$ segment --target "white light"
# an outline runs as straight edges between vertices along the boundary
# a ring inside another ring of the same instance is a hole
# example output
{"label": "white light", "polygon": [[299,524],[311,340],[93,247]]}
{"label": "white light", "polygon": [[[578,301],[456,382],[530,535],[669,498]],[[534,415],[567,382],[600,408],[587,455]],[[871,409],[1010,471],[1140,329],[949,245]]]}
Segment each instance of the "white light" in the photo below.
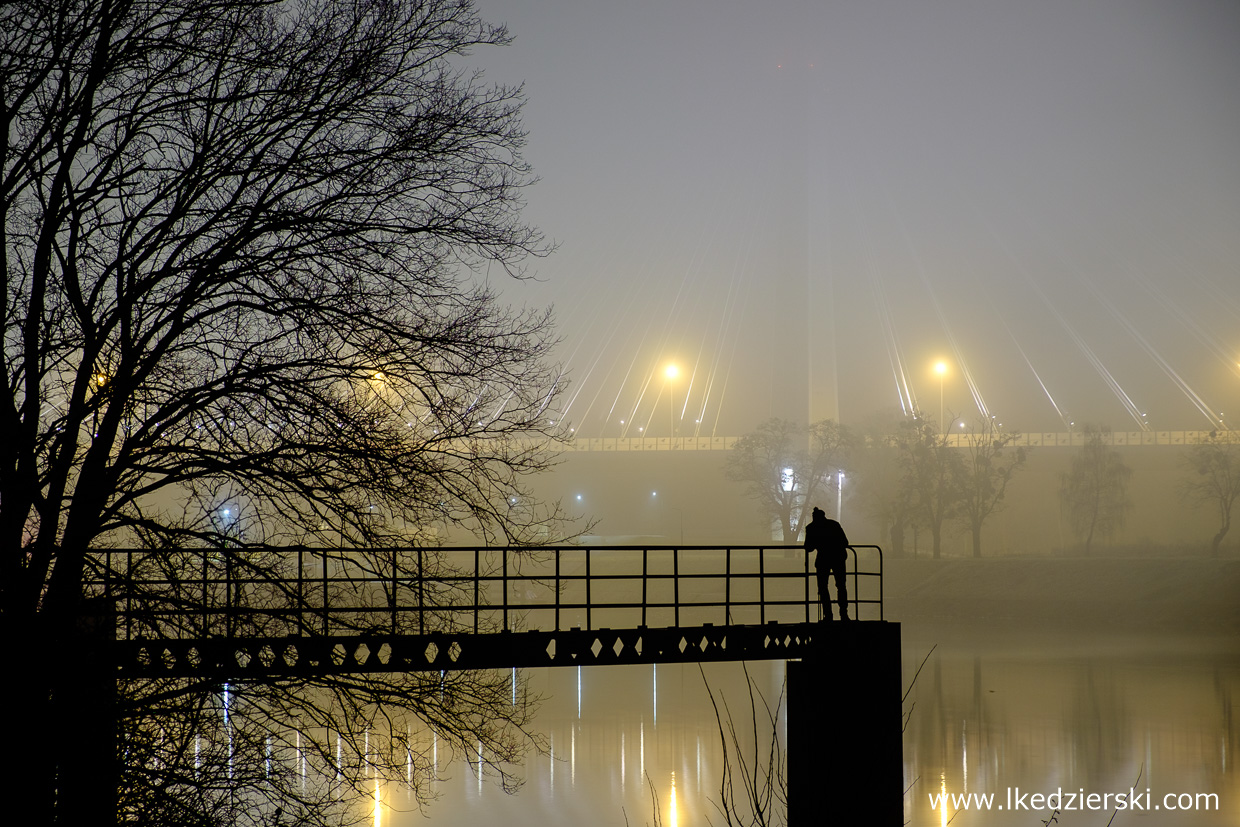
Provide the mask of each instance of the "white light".
{"label": "white light", "polygon": [[793,490],[795,481],[794,472],[794,468],[788,467],[781,470],[781,487],[784,492],[790,492]]}
{"label": "white light", "polygon": [[652,491],[651,497],[657,497],[657,491]]}
{"label": "white light", "polygon": [[580,501],[582,500],[582,496],[581,494],[577,494],[576,496],[576,500]]}

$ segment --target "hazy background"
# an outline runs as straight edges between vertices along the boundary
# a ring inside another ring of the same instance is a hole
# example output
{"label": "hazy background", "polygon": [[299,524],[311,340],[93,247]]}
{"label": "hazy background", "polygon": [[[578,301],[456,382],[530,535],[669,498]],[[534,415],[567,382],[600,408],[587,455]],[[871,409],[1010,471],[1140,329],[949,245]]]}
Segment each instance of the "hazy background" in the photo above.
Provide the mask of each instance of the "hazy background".
{"label": "hazy background", "polygon": [[[1240,404],[1240,3],[1193,0],[968,0],[833,2],[581,2],[483,0],[484,18],[509,24],[516,42],[472,56],[491,82],[526,82],[527,157],[543,180],[530,190],[527,217],[561,245],[557,254],[533,264],[540,283],[506,288],[513,301],[556,305],[564,342],[561,356],[573,382],[563,407],[581,436],[698,434],[739,435],[767,416],[856,421],[873,410],[918,406],[937,419],[941,394],[933,361],[951,364],[941,391],[947,415],[994,414],[1012,430],[1053,431],[1091,420],[1120,430],[1208,428]],[[670,383],[660,371],[673,360],[683,372]]]}

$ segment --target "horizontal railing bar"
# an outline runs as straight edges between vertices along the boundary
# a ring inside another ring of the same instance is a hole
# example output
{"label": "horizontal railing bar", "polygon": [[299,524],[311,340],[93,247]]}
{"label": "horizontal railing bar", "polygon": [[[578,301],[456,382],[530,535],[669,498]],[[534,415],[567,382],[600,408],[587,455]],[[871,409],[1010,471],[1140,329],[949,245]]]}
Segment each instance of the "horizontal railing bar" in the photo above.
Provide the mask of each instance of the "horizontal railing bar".
{"label": "horizontal railing bar", "polygon": [[[693,610],[696,617],[722,615],[721,626],[742,625],[736,616],[754,608],[803,607],[806,619],[816,614],[805,551],[798,546],[545,546],[524,548],[450,547],[394,549],[184,549],[171,553],[133,549],[107,551],[88,559],[87,585],[124,603],[125,637],[191,634],[196,625],[205,637],[287,630],[290,637],[337,632],[424,627],[428,619],[440,629],[479,629],[481,620],[497,626],[502,612],[516,613],[520,624],[538,625],[549,612],[569,623],[581,620],[575,613],[586,613],[585,628],[592,628],[592,611],[612,614],[597,620],[614,624],[616,612]],[[878,599],[852,594],[853,606],[877,606],[882,619],[882,549],[860,544],[849,557],[854,584],[878,578]],[[270,573],[263,571],[270,558],[248,559],[248,555],[283,554],[297,562],[293,567],[276,559]],[[610,600],[592,600],[591,586],[622,590]],[[862,569],[858,551],[871,552],[879,570]],[[651,601],[650,587],[670,588],[674,598]],[[803,584],[803,596],[785,598],[787,584]],[[642,600],[616,599],[641,586]],[[169,566],[185,566],[185,579],[166,573]],[[734,599],[748,588],[758,592],[758,599]],[[417,577],[429,559],[433,571],[424,578]],[[513,559],[527,571],[510,572]]]}

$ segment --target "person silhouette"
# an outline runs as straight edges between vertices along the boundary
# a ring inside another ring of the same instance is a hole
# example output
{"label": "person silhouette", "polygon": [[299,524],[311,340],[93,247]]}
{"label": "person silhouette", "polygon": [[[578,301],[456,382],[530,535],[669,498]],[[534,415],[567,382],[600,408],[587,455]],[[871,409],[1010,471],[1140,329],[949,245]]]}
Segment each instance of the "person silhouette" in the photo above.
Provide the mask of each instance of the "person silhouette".
{"label": "person silhouette", "polygon": [[815,566],[817,577],[819,597],[825,621],[833,619],[828,586],[830,577],[834,577],[841,620],[849,620],[847,601],[846,573],[847,551],[850,547],[848,539],[840,523],[825,517],[825,513],[819,507],[813,507],[811,521],[806,525],[804,547],[807,551],[816,550]]}

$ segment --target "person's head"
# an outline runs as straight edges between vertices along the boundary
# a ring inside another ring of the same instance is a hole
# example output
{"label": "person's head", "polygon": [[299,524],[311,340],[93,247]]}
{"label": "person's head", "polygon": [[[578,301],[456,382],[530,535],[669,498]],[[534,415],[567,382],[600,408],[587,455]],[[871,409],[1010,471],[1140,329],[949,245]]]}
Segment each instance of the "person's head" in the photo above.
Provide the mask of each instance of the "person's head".
{"label": "person's head", "polygon": [[825,513],[822,509],[818,507],[814,507],[812,510],[812,520],[817,521],[825,519]]}

